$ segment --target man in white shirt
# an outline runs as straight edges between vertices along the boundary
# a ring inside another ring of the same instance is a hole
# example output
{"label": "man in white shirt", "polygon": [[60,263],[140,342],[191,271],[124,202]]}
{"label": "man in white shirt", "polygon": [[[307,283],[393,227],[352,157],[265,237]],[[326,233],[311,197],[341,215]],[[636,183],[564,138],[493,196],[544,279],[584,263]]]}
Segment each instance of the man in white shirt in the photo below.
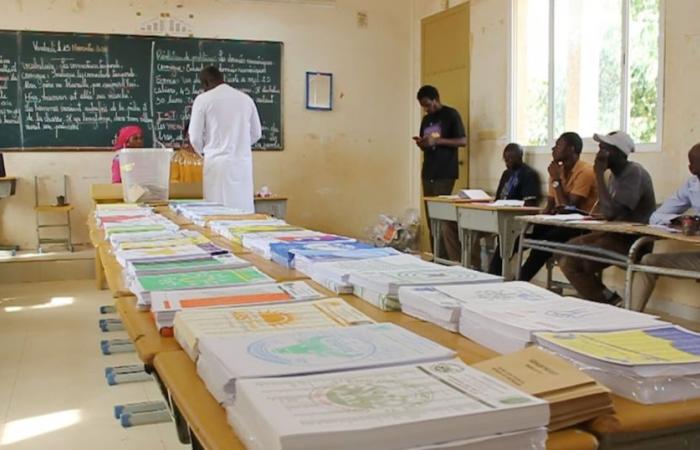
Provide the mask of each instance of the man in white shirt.
{"label": "man in white shirt", "polygon": [[222,74],[216,67],[210,66],[201,71],[199,77],[204,92],[198,95],[193,103],[189,128],[190,141],[194,149],[204,156],[203,185],[204,197],[207,201],[218,202],[246,213],[254,212],[254,195],[252,157],[251,146],[262,137],[261,125],[257,109],[253,100],[246,94],[226,84]]}
{"label": "man in white shirt", "polygon": [[[700,144],[696,144],[689,152],[689,169],[692,175],[680,188],[677,192],[667,199],[652,215],[649,221],[650,225],[672,225],[672,221],[689,209],[693,209],[696,213],[700,213]],[[688,252],[647,254],[642,259],[641,264],[646,265],[696,271],[700,271],[700,251]],[[631,308],[641,311],[645,308],[655,286],[657,277],[656,275],[636,271],[632,285],[631,300]]]}

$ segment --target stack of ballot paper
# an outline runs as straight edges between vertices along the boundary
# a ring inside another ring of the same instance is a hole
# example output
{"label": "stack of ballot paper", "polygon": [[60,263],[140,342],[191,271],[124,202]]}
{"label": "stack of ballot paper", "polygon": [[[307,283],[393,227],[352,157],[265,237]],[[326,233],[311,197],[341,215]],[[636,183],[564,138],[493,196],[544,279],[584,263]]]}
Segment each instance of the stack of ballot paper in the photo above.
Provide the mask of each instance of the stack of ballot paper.
{"label": "stack of ballot paper", "polygon": [[207,255],[199,257],[189,257],[180,259],[176,259],[156,261],[134,261],[128,262],[125,271],[128,277],[134,277],[144,275],[158,275],[162,274],[190,272],[214,270],[231,269],[251,266],[250,262],[231,254],[224,254],[222,255]]}
{"label": "stack of ballot paper", "polygon": [[266,259],[272,259],[270,245],[273,243],[297,243],[301,244],[308,243],[337,242],[350,242],[354,239],[308,230],[300,230],[288,232],[256,233],[243,236],[241,242],[243,246]]}
{"label": "stack of ballot paper", "polygon": [[[158,329],[163,330],[172,327],[175,315],[178,311],[184,310],[241,306],[283,303],[321,299],[327,297],[303,281],[296,281],[274,284],[261,284],[221,288],[207,288],[192,290],[158,291],[151,293],[151,311],[154,317]],[[170,335],[170,329],[165,333]]]}
{"label": "stack of ballot paper", "polygon": [[383,310],[391,311],[401,309],[398,294],[400,286],[432,286],[476,284],[502,282],[502,277],[464,268],[460,266],[443,266],[435,264],[426,264],[420,268],[401,270],[375,271],[370,272],[364,271],[351,273],[348,280],[353,286],[354,294],[358,297]]}
{"label": "stack of ballot paper", "polygon": [[226,408],[229,421],[241,439],[250,450],[300,450],[305,449],[364,450],[379,450],[427,448],[451,448],[457,441],[493,437],[499,434],[535,430],[547,425],[549,418],[547,403],[516,389],[457,360],[440,362],[282,378],[258,378],[237,380],[235,401]]}
{"label": "stack of ballot paper", "polygon": [[197,364],[198,372],[212,394],[220,403],[231,403],[235,396],[235,386],[238,380],[253,378],[266,378],[342,371],[439,361],[453,359],[455,352],[393,324],[385,323],[342,328],[245,336],[206,337],[199,340],[200,355]]}
{"label": "stack of ballot paper", "polygon": [[215,207],[224,206],[219,203],[204,200],[190,199],[175,199],[169,201],[169,206],[170,210],[181,215],[183,211],[196,208]]}
{"label": "stack of ballot paper", "polygon": [[156,231],[150,231],[134,233],[120,233],[109,236],[108,240],[113,249],[117,249],[120,244],[127,242],[133,242],[153,240],[170,239],[178,237],[188,237],[184,230],[160,230]]}
{"label": "stack of ballot paper", "polygon": [[195,257],[200,257],[229,254],[228,250],[220,247],[210,242],[202,244],[192,244],[170,247],[143,248],[131,250],[118,250],[114,251],[114,256],[122,267],[126,267],[131,262],[148,262],[170,260],[178,260]]}
{"label": "stack of ballot paper", "polygon": [[255,333],[293,331],[349,326],[373,323],[374,321],[339,298],[326,299],[296,303],[289,303],[261,306],[214,309],[187,310],[176,313],[174,324],[174,336],[191,359],[196,360],[199,352],[198,345],[199,339],[208,336],[246,335]]}
{"label": "stack of ballot paper", "polygon": [[609,388],[616,394],[640,403],[649,404],[672,402],[700,398],[700,335],[677,326],[668,325],[660,328],[590,333],[536,333],[536,340],[538,344],[570,360],[585,372]]}
{"label": "stack of ballot paper", "polygon": [[283,227],[292,227],[283,220],[275,219],[258,219],[254,220],[221,220],[208,222],[211,230],[229,240],[234,240],[235,236],[234,235],[235,230],[244,227],[248,228],[263,227],[266,231],[270,231],[268,227],[273,227],[273,232],[276,228]]}
{"label": "stack of ballot paper", "polygon": [[419,258],[407,255],[399,255],[366,260],[345,260],[330,262],[317,262],[309,265],[306,274],[310,276],[314,281],[335,292],[341,294],[349,294],[353,292],[353,286],[349,281],[350,274],[354,272],[364,272],[398,270],[408,270],[421,269],[427,267],[432,267],[433,264],[423,261]]}
{"label": "stack of ballot paper", "polygon": [[150,307],[152,292],[174,290],[193,290],[207,288],[240,286],[257,284],[274,283],[274,280],[255,267],[245,267],[237,269],[216,270],[154,275],[141,275],[134,278],[129,287],[138,300],[137,305],[142,308]]}
{"label": "stack of ballot paper", "polygon": [[[376,257],[391,256],[401,254],[392,248],[377,248],[371,245],[351,240],[347,241],[318,242],[306,243],[274,243],[270,244],[271,258],[274,262],[286,267],[301,270],[301,267],[297,266],[298,256],[303,259],[302,266],[308,265],[311,261],[316,262],[323,261],[328,262],[351,259],[371,259]],[[368,256],[363,258],[358,256],[363,253]]]}
{"label": "stack of ballot paper", "polygon": [[493,299],[504,304],[511,301],[516,302],[524,302],[550,299],[555,300],[562,299],[559,295],[526,282],[508,282],[493,286],[477,286],[454,290],[453,295],[449,295],[438,286],[402,287],[399,291],[399,299],[403,313],[435,324],[450,331],[458,331],[462,307],[464,303],[483,301],[489,303]]}
{"label": "stack of ballot paper", "polygon": [[154,248],[159,248],[178,247],[190,245],[199,245],[211,242],[209,239],[200,233],[195,231],[183,231],[184,236],[175,235],[161,239],[122,242],[115,245],[115,250],[128,250]]}
{"label": "stack of ballot paper", "polygon": [[576,366],[549,352],[533,346],[515,353],[475,364],[474,367],[521,390],[548,402],[550,407],[550,417],[549,430],[553,431],[569,427],[592,419],[599,416],[613,412],[613,405],[609,390],[581,371]]}
{"label": "stack of ballot paper", "polygon": [[265,233],[287,233],[295,231],[307,231],[302,229],[304,228],[293,226],[285,223],[283,224],[271,224],[249,225],[243,225],[229,226],[224,236],[233,242],[244,246],[243,240],[246,235]]}
{"label": "stack of ballot paper", "polygon": [[499,353],[510,353],[524,348],[534,340],[534,333],[540,331],[606,331],[652,327],[666,324],[654,316],[622,309],[612,306],[574,298],[551,298],[529,283],[519,282],[510,283],[454,286],[439,286],[441,291],[463,303],[460,314],[459,333]]}

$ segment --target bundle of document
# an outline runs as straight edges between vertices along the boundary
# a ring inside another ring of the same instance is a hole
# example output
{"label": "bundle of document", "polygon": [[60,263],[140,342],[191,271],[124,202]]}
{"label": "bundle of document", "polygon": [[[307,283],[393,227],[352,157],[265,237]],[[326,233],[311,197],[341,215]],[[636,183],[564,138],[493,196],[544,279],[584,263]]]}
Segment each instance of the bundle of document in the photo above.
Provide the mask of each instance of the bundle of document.
{"label": "bundle of document", "polygon": [[194,290],[207,288],[241,286],[257,284],[274,283],[274,280],[255,267],[243,267],[245,268],[175,273],[156,275],[141,275],[134,278],[129,286],[130,289],[138,299],[137,304],[141,309],[149,308],[151,303],[151,293],[159,291],[180,290]]}
{"label": "bundle of document", "polygon": [[284,221],[277,219],[257,219],[253,220],[227,220],[213,221],[209,222],[209,227],[216,233],[231,241],[235,241],[240,244],[241,235],[247,232],[257,232],[286,231],[299,230],[300,228],[291,226]]}
{"label": "bundle of document", "polygon": [[652,327],[666,324],[655,316],[631,311],[607,305],[574,298],[552,297],[545,290],[524,282],[510,282],[498,284],[440,286],[438,289],[461,302],[459,333],[499,353],[510,353],[524,348],[534,340],[534,333],[540,331],[606,331]]}
{"label": "bundle of document", "polygon": [[[459,441],[500,438],[502,434],[524,431],[539,435],[541,440],[536,448],[543,448],[546,437],[538,430],[549,422],[548,403],[520,391],[457,360],[303,376],[243,379],[236,382],[235,401],[226,408],[229,421],[238,435],[250,450],[354,449],[377,450],[428,448],[471,448]],[[502,448],[528,448],[520,445]]]}
{"label": "bundle of document", "polygon": [[142,248],[130,250],[118,250],[114,251],[114,256],[122,267],[127,267],[128,263],[133,262],[149,262],[175,260],[229,254],[228,250],[227,250],[210,242],[201,244],[189,244],[171,247]]}
{"label": "bundle of document", "polygon": [[177,312],[174,321],[174,336],[185,351],[194,361],[199,355],[198,343],[199,339],[209,336],[245,335],[255,333],[332,328],[374,323],[374,321],[339,298],[332,298],[321,300],[260,306],[231,308],[188,310]]}
{"label": "bundle of document", "polygon": [[207,288],[191,290],[156,291],[151,293],[151,311],[154,317],[157,327],[160,331],[165,330],[164,334],[170,335],[171,331],[166,329],[172,328],[175,315],[178,311],[185,310],[283,303],[321,299],[327,297],[303,281],[295,281],[275,284],[258,284],[234,287],[216,288]]}
{"label": "bundle of document", "polygon": [[550,407],[550,417],[549,430],[553,431],[569,427],[613,412],[613,405],[610,391],[570,363],[548,351],[533,346],[511,354],[474,364],[474,367],[521,390],[548,402]]}
{"label": "bundle of document", "polygon": [[105,236],[109,238],[113,235],[119,234],[142,233],[151,233],[171,231],[177,231],[180,227],[172,222],[168,221],[166,222],[162,222],[146,224],[105,224],[104,228]]}
{"label": "bundle of document", "polygon": [[250,262],[234,255],[229,253],[220,255],[210,255],[187,257],[156,261],[128,261],[125,271],[128,278],[131,278],[144,275],[156,275],[213,270],[232,269],[250,266]]}
{"label": "bundle of document", "polygon": [[257,233],[243,235],[241,241],[242,245],[257,254],[267,259],[272,259],[270,245],[274,243],[296,243],[301,244],[331,242],[350,242],[354,239],[308,230],[297,230],[299,231],[283,232]]}
{"label": "bundle of document", "polygon": [[189,210],[198,208],[215,207],[219,207],[224,206],[219,203],[204,200],[190,199],[183,199],[179,200],[175,199],[169,201],[169,206],[170,210],[181,215],[185,210]]}
{"label": "bundle of document", "polygon": [[134,233],[136,232],[128,233],[120,233],[109,236],[108,240],[113,249],[117,249],[120,244],[127,242],[136,242],[153,240],[170,239],[178,237],[188,237],[184,230],[159,230]]}
{"label": "bundle of document", "polygon": [[381,271],[370,271],[353,272],[349,275],[348,282],[353,285],[354,294],[358,297],[383,310],[390,311],[401,309],[398,293],[401,286],[428,286],[459,285],[491,283],[499,283],[503,281],[501,277],[464,268],[460,266],[444,266],[428,263],[419,268]]}
{"label": "bundle of document", "polygon": [[403,313],[435,324],[450,331],[457,331],[463,305],[470,302],[474,304],[481,300],[487,303],[492,301],[499,302],[506,307],[508,302],[530,302],[540,300],[557,300],[562,299],[559,295],[526,282],[509,282],[491,286],[478,286],[471,288],[461,289],[454,295],[448,294],[438,286],[402,287],[399,291],[399,299]]}
{"label": "bundle of document", "polygon": [[114,247],[115,250],[128,250],[152,248],[159,248],[176,247],[188,245],[194,245],[205,244],[211,242],[209,238],[206,237],[197,231],[185,230],[180,230],[180,231],[169,236],[159,239],[141,240],[117,243]]}
{"label": "bundle of document", "polygon": [[329,262],[316,262],[309,265],[306,274],[319,284],[340,294],[349,294],[353,293],[353,286],[349,280],[350,274],[358,272],[372,272],[396,270],[406,270],[421,269],[432,264],[423,261],[419,258],[407,255],[398,255],[367,260],[345,260]]}
{"label": "bundle of document", "polygon": [[316,262],[330,262],[347,260],[370,259],[379,257],[399,255],[398,251],[392,248],[378,248],[371,245],[355,241],[332,241],[334,242],[294,243],[274,243],[270,244],[271,260],[283,266],[296,269],[303,272],[308,269],[309,264]]}
{"label": "bundle of document", "polygon": [[243,336],[206,337],[199,340],[200,353],[196,369],[212,394],[220,403],[231,403],[235,396],[235,385],[241,379],[283,377],[421,363],[453,359],[455,352],[393,324],[383,323],[341,328]]}
{"label": "bundle of document", "polygon": [[536,340],[538,344],[568,359],[589,375],[608,387],[616,394],[640,403],[653,404],[679,401],[700,398],[700,334],[672,325],[655,328],[593,333],[536,333]]}

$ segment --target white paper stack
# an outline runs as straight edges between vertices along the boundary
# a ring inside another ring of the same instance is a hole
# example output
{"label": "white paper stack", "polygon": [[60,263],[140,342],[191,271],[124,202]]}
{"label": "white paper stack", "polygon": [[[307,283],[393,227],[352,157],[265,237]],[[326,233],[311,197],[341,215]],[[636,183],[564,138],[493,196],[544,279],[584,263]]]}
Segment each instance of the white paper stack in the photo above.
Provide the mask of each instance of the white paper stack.
{"label": "white paper stack", "polygon": [[170,239],[178,237],[187,237],[183,230],[159,230],[155,231],[148,231],[136,233],[129,233],[113,234],[108,239],[113,249],[116,249],[121,244],[127,242],[135,242],[155,240]]}
{"label": "white paper stack", "polygon": [[211,240],[197,231],[187,230],[180,230],[179,232],[163,239],[143,240],[116,243],[114,247],[115,250],[128,250],[152,248],[157,248],[176,247],[188,245],[196,245],[211,242]]}
{"label": "white paper stack", "polygon": [[267,259],[271,259],[271,253],[270,246],[272,243],[295,242],[311,242],[327,240],[352,240],[348,238],[343,238],[316,231],[301,229],[300,230],[276,232],[268,232],[254,233],[243,235],[241,239],[241,244],[255,253]]}
{"label": "white paper stack", "polygon": [[421,269],[427,266],[432,268],[432,264],[421,260],[419,258],[407,255],[399,255],[367,260],[347,260],[331,262],[320,262],[311,264],[308,268],[307,274],[316,282],[333,291],[340,294],[348,294],[353,293],[353,286],[349,281],[349,277],[351,273],[373,271],[406,270]]}
{"label": "white paper stack", "polygon": [[327,297],[303,281],[296,281],[274,284],[262,284],[236,287],[216,288],[208,288],[192,290],[159,291],[151,293],[151,311],[154,316],[157,328],[161,330],[172,327],[176,312],[183,310],[229,307],[284,303],[321,299]]}
{"label": "white paper stack", "polygon": [[131,262],[127,264],[125,272],[128,278],[133,278],[142,275],[154,275],[214,270],[231,269],[252,266],[250,262],[232,254],[224,254],[222,255],[208,255],[201,257],[188,257],[180,259],[175,259],[163,261]]}
{"label": "white paper stack", "polygon": [[533,341],[535,332],[544,331],[605,331],[652,327],[665,324],[655,316],[631,311],[607,305],[574,298],[562,298],[526,282],[510,282],[498,284],[451,286],[439,286],[439,290],[459,300],[462,304],[459,327],[459,333],[499,353],[509,353],[522,349]]}
{"label": "white paper stack", "polygon": [[401,286],[429,286],[498,283],[502,282],[502,277],[467,269],[460,266],[443,266],[435,264],[426,264],[425,267],[403,270],[377,271],[370,272],[364,271],[351,273],[348,280],[353,286],[355,295],[360,298],[383,310],[389,311],[401,309],[398,293]]}
{"label": "white paper stack", "polygon": [[175,315],[174,328],[175,337],[191,359],[196,360],[199,352],[197,343],[201,337],[212,336],[243,335],[255,333],[332,328],[374,323],[374,321],[339,298],[333,298],[314,301],[250,307],[180,311]]}
{"label": "white paper stack", "polygon": [[681,401],[700,398],[700,334],[670,324],[657,328],[591,333],[536,333],[537,343],[569,360],[597,381],[611,389],[614,393],[639,403],[652,404]]}
{"label": "white paper stack", "polygon": [[188,258],[203,258],[211,255],[209,252],[197,245],[192,244],[173,247],[168,247],[146,248],[130,250],[118,250],[114,252],[114,256],[122,267],[127,267],[128,263],[139,262],[145,262],[182,260]]}
{"label": "white paper stack", "polygon": [[409,450],[545,450],[548,434],[546,428],[535,429],[510,433],[504,433],[486,437],[457,441],[447,443],[417,447],[413,447]]}
{"label": "white paper stack", "polygon": [[242,227],[246,227],[249,229],[255,229],[261,227],[280,227],[289,226],[285,221],[277,219],[255,219],[253,220],[231,220],[211,221],[208,226],[211,230],[229,240],[233,240],[239,237],[235,233],[236,230]]}
{"label": "white paper stack", "polygon": [[462,307],[466,301],[474,303],[480,300],[490,303],[495,301],[507,306],[506,302],[512,301],[516,303],[550,299],[556,300],[561,298],[559,295],[526,282],[509,282],[487,287],[478,286],[455,290],[452,296],[437,286],[403,287],[399,290],[399,298],[403,312],[414,317],[433,323],[451,331],[458,331]]}
{"label": "white paper stack", "polygon": [[503,433],[538,429],[548,424],[549,414],[547,403],[513,388],[456,360],[442,362],[326,374],[266,379],[246,379],[237,381],[235,402],[227,408],[228,419],[249,450],[300,450],[313,449],[336,450],[393,450],[425,447],[431,448],[456,441],[490,437]]}
{"label": "white paper stack", "polygon": [[448,360],[455,357],[455,352],[393,324],[385,323],[342,328],[245,336],[209,337],[201,338],[199,344],[200,353],[196,368],[212,394],[220,403],[229,403],[235,398],[235,385],[238,380],[253,378],[265,378],[333,372]]}

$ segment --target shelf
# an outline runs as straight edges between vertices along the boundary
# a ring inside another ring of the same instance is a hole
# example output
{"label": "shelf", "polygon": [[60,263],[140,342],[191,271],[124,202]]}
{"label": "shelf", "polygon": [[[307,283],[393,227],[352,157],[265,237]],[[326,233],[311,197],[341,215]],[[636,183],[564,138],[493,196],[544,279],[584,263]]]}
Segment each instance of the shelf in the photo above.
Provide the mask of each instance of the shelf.
{"label": "shelf", "polygon": [[34,208],[36,212],[59,213],[66,213],[72,211],[75,207],[72,205],[66,205],[62,206],[50,205],[39,205]]}

